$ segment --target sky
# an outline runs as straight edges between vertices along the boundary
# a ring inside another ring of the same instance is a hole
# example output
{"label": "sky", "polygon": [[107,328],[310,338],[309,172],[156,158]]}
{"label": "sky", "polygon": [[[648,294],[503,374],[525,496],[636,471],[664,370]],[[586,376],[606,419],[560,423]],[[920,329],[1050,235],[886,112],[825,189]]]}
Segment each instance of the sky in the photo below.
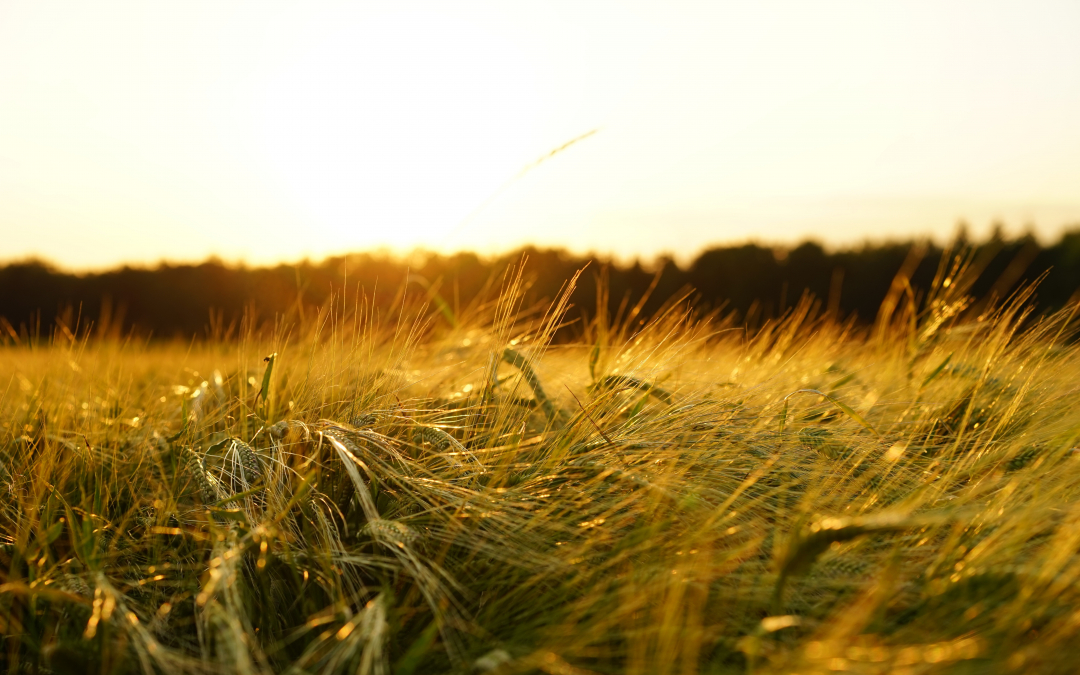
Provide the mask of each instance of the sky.
{"label": "sky", "polygon": [[778,245],[812,238],[832,247],[927,236],[945,240],[964,219],[976,236],[1000,221],[1011,234],[1028,228],[1049,241],[1080,219],[1080,2],[1071,1],[797,2],[390,2],[60,2],[0,0],[0,262],[36,256],[74,270],[218,258],[262,264],[369,249],[501,252],[526,243],[644,259],[663,254],[686,259],[706,247],[754,240]]}

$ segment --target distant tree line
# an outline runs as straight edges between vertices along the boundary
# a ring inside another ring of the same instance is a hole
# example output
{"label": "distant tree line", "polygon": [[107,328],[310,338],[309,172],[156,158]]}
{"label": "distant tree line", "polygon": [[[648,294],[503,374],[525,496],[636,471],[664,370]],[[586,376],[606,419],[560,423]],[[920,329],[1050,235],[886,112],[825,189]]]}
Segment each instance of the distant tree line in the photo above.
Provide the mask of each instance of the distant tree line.
{"label": "distant tree line", "polygon": [[564,283],[578,270],[587,266],[572,297],[571,317],[592,316],[597,312],[597,282],[606,278],[609,308],[613,314],[626,299],[635,302],[648,294],[641,316],[648,316],[670,299],[684,292],[696,311],[732,312],[751,324],[781,315],[808,293],[820,300],[822,310],[841,318],[871,323],[893,280],[907,260],[910,284],[916,290],[929,288],[944,256],[966,249],[980,275],[971,292],[978,297],[1003,297],[1038,279],[1037,307],[1044,311],[1059,308],[1076,296],[1080,283],[1080,229],[1074,229],[1049,246],[1040,245],[1031,235],[1009,240],[998,233],[983,242],[966,242],[962,234],[948,251],[934,245],[913,243],[881,244],[831,252],[813,241],[782,249],[752,244],[708,249],[684,267],[669,259],[623,265],[557,250],[528,248],[490,259],[466,252],[451,255],[419,254],[403,259],[386,254],[364,253],[290,265],[253,268],[227,265],[214,260],[195,265],[164,265],[151,269],[125,267],[105,272],[81,275],[62,272],[41,261],[16,262],[0,268],[0,341],[12,343],[47,337],[55,330],[91,330],[99,333],[151,335],[160,338],[227,337],[246,313],[260,321],[302,315],[327,302],[335,293],[362,291],[376,308],[391,308],[403,289],[438,296],[452,308],[464,306],[485,290],[498,290],[507,270],[527,257],[526,275],[531,281],[525,302],[537,302],[555,297]]}

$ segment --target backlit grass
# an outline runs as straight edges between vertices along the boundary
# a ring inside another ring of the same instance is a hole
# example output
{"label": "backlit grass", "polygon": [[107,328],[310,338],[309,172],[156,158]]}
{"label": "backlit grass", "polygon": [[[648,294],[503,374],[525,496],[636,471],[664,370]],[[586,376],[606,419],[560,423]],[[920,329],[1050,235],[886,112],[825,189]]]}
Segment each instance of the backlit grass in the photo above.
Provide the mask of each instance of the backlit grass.
{"label": "backlit grass", "polygon": [[1072,340],[1075,305],[1049,318],[1027,316],[1024,296],[970,310],[963,265],[943,269],[933,291],[919,298],[899,280],[874,328],[838,323],[808,300],[753,334],[723,317],[696,317],[678,300],[646,323],[631,309],[576,326],[578,341],[551,343],[567,309],[564,297],[545,311],[519,307],[520,278],[510,278],[497,298],[459,311],[405,296],[393,316],[377,316],[362,299],[333,303],[302,325],[245,326],[236,341],[159,344],[58,334],[49,342],[0,347],[0,633],[7,672],[290,673],[457,673],[1074,672],[1080,626],[1080,367]]}

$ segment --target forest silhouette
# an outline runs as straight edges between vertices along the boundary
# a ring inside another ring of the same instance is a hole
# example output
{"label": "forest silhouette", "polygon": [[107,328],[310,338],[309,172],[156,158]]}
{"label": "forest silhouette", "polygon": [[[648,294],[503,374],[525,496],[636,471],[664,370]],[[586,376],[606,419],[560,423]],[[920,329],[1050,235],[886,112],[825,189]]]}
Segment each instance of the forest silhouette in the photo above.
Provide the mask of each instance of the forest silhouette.
{"label": "forest silhouette", "polygon": [[386,253],[362,253],[267,267],[233,266],[214,260],[192,265],[164,264],[154,268],[127,267],[91,274],[69,274],[39,260],[15,262],[0,268],[0,340],[11,345],[45,339],[57,330],[115,336],[134,334],[155,339],[229,338],[245,316],[258,323],[287,320],[325,305],[333,296],[361,292],[378,311],[391,309],[404,291],[436,297],[452,313],[503,283],[507,271],[525,260],[526,303],[552,299],[577,270],[585,269],[573,294],[571,319],[597,313],[597,282],[606,280],[608,309],[614,316],[622,305],[644,299],[639,316],[644,319],[673,299],[687,299],[695,312],[733,313],[750,328],[782,315],[806,297],[815,299],[820,312],[857,323],[871,323],[900,270],[915,293],[929,288],[944,258],[967,254],[980,276],[971,293],[982,300],[1004,299],[1019,288],[1037,281],[1036,302],[1037,311],[1052,311],[1065,305],[1080,289],[1080,228],[1073,228],[1049,245],[1040,244],[1032,235],[1006,239],[998,228],[986,241],[969,242],[962,229],[948,248],[921,242],[873,244],[830,252],[814,241],[783,249],[753,243],[707,249],[685,266],[667,258],[622,265],[603,258],[529,247],[487,259],[472,253],[416,254],[403,258]]}

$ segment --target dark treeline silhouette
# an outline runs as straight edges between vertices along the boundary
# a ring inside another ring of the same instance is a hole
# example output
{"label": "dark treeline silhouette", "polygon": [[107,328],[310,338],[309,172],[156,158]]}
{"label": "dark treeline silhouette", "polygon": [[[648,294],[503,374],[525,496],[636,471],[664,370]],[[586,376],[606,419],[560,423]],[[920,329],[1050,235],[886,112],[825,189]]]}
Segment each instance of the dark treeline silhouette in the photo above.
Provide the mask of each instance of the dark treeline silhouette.
{"label": "dark treeline silhouette", "polygon": [[1040,278],[1036,301],[1040,311],[1063,307],[1080,288],[1080,229],[1074,229],[1047,247],[1028,236],[1008,240],[997,233],[986,241],[968,244],[961,235],[949,251],[930,244],[894,243],[830,252],[812,241],[785,250],[753,244],[708,249],[685,267],[668,260],[621,265],[557,250],[528,248],[488,260],[469,253],[412,256],[408,262],[386,254],[365,253],[291,265],[260,268],[235,267],[212,261],[196,265],[165,265],[152,269],[129,268],[84,275],[64,273],[38,261],[18,262],[0,268],[0,340],[10,343],[48,337],[57,328],[118,335],[131,331],[160,338],[228,337],[246,312],[260,322],[305,314],[344,289],[362,289],[376,307],[389,308],[403,287],[422,294],[434,290],[451,306],[463,307],[485,289],[499,288],[507,269],[527,257],[526,277],[531,278],[527,302],[553,298],[573,273],[589,264],[572,298],[572,317],[595,315],[598,277],[606,276],[612,313],[626,298],[636,301],[653,288],[642,314],[647,317],[668,300],[691,288],[694,309],[734,312],[750,324],[781,315],[808,292],[820,300],[824,312],[866,323],[872,321],[896,274],[908,260],[912,288],[928,290],[944,256],[966,247],[981,275],[971,291],[978,297],[1005,297],[1018,288]]}

